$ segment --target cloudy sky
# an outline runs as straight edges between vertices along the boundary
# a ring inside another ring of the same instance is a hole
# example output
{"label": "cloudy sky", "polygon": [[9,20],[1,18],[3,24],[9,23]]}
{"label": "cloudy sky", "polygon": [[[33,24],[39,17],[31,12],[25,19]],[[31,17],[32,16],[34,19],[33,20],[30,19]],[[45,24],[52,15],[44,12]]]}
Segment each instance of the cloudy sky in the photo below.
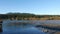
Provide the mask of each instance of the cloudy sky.
{"label": "cloudy sky", "polygon": [[60,0],[0,0],[0,14],[3,14],[11,12],[16,13],[31,13],[41,15],[60,15]]}

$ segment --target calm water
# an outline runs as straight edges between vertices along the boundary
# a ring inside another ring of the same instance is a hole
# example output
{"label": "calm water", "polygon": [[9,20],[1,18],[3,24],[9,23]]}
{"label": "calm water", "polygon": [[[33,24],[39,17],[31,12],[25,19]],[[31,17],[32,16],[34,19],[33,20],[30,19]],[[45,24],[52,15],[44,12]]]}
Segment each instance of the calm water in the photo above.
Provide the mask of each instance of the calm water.
{"label": "calm water", "polygon": [[[33,25],[32,24],[56,24],[60,24],[59,21],[60,23],[60,20],[42,20],[38,21],[38,20],[33,21],[23,20],[15,21],[17,20],[12,21],[8,20],[4,20],[3,23],[2,27],[3,25],[3,32],[0,33],[1,34],[48,34],[42,31],[47,29],[41,28],[37,28]],[[33,23],[31,24],[27,24],[25,25],[21,24],[17,24],[17,26],[15,23],[15,25],[10,22],[22,22],[29,23]],[[49,32],[53,31],[54,30],[49,30]]]}
{"label": "calm water", "polygon": [[[47,34],[43,32],[37,28],[30,24],[23,25],[19,24],[21,25],[9,25],[10,23],[9,22],[11,21],[7,20],[9,21],[3,21],[3,32],[0,33],[1,34]],[[22,22],[23,22],[23,21],[22,20]],[[26,21],[25,20],[25,22],[26,22]]]}

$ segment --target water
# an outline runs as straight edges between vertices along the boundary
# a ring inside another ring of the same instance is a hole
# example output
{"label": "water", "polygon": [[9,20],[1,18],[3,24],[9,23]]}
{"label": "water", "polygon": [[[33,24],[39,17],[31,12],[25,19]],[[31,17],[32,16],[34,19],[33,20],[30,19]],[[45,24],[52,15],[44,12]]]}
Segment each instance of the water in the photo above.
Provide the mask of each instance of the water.
{"label": "water", "polygon": [[[23,24],[18,25],[14,24],[16,25],[12,25],[8,22],[11,22],[9,20],[7,21],[3,21],[3,32],[0,33],[1,34],[47,34],[43,32],[42,31],[35,27],[31,24],[21,25]],[[16,21],[15,20],[15,22],[16,22]],[[17,22],[18,22],[18,21],[17,20]],[[22,20],[22,22],[23,22],[23,21]],[[26,21],[25,20],[25,22],[26,22]],[[10,25],[9,26],[9,24],[10,24]]]}
{"label": "water", "polygon": [[[41,28],[37,28],[33,25],[36,24],[38,24],[36,25],[41,24],[59,24],[60,26],[60,20],[33,20],[35,21],[29,20],[31,21],[27,20],[21,20],[17,21],[17,20],[12,21],[8,20],[4,20],[3,23],[2,28],[3,26],[3,32],[0,33],[1,34],[47,34],[47,33],[51,34],[53,32],[58,32],[54,30],[51,30],[43,28],[39,27]],[[29,23],[24,25],[19,23],[20,24],[14,24],[16,22],[27,23]],[[50,31],[46,33],[47,32],[43,32],[46,31],[46,30]],[[14,23],[12,23],[13,21]]]}

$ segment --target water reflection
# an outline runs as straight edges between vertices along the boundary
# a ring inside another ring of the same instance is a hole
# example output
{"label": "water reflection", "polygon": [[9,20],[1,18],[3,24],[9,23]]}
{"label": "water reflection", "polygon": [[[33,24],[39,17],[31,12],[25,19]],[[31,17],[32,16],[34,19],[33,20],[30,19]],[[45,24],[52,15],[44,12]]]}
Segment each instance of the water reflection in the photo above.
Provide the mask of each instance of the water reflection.
{"label": "water reflection", "polygon": [[[11,22],[25,22],[26,24],[22,24],[22,23],[9,23],[10,21],[4,21],[4,23],[3,23],[3,32],[1,33],[0,34],[52,34],[59,31],[58,31],[55,30],[47,29],[46,28],[41,28],[41,27],[38,28],[38,27],[36,27],[33,24],[46,24],[47,23],[47,24],[50,24],[51,21],[51,24],[54,24],[56,21],[52,21],[51,19],[50,21],[24,21],[22,20],[22,21],[16,21],[16,20]],[[60,21],[57,21],[57,24],[59,24]],[[30,23],[33,23],[33,24]],[[47,22],[45,23],[45,22]],[[53,23],[52,23],[53,22]]]}
{"label": "water reflection", "polygon": [[1,33],[0,34],[46,34],[40,30],[39,30],[31,24],[27,24],[25,25],[21,24],[17,25],[16,24],[12,25],[14,24],[10,25],[12,24],[8,25],[8,23],[3,23],[3,32]]}

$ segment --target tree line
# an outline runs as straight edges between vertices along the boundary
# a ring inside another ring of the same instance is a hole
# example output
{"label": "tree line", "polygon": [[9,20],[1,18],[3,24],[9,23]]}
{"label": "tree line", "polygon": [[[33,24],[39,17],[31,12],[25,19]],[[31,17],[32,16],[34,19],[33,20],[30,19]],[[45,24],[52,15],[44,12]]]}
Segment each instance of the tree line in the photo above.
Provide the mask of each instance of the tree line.
{"label": "tree line", "polygon": [[5,14],[0,14],[0,19],[7,19],[16,18],[20,19],[24,18],[22,19],[27,18],[32,18],[30,17],[35,18],[41,18],[48,17],[52,17],[59,16],[60,18],[60,15],[38,15],[27,13],[9,13]]}

